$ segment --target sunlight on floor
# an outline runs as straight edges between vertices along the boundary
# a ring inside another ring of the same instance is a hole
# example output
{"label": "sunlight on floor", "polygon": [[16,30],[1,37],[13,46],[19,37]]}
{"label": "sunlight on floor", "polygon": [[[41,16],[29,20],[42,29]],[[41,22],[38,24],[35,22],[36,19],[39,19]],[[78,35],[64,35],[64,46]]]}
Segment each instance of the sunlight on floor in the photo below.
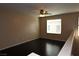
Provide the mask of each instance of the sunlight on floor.
{"label": "sunlight on floor", "polygon": [[50,56],[52,55],[55,56],[57,55],[60,49],[60,47],[56,45],[52,45],[49,43],[47,43],[46,46],[46,54]]}

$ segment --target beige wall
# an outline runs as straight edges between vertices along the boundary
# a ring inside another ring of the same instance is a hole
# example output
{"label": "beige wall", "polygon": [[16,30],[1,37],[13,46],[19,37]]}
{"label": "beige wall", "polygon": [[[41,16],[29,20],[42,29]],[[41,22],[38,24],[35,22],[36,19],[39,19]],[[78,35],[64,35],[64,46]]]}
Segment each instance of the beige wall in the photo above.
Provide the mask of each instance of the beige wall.
{"label": "beige wall", "polygon": [[[5,8],[0,7],[0,49],[2,49],[13,46],[17,44],[29,41],[31,41],[31,40],[39,38],[39,29],[38,18],[34,16],[31,14],[30,14],[26,11],[21,12],[21,11],[15,9],[4,7]],[[24,12],[26,13],[23,13]]]}
{"label": "beige wall", "polygon": [[[74,28],[75,27],[77,26],[77,17],[78,13],[68,13],[66,14],[57,15],[53,16],[43,17],[39,18],[40,22],[40,36],[41,38],[45,38],[49,39],[62,41],[66,41],[69,35],[70,35]],[[51,19],[59,19],[57,18],[61,18],[62,22],[62,33],[60,35],[56,34],[47,34],[46,31],[46,20]]]}

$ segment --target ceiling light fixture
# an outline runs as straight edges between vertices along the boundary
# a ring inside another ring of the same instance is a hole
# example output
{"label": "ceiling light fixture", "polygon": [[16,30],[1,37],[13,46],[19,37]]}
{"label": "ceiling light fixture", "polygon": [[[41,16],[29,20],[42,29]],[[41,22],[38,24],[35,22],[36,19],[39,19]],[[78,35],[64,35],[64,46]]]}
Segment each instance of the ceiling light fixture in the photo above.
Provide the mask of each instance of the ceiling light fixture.
{"label": "ceiling light fixture", "polygon": [[49,11],[47,11],[42,9],[40,11],[40,17],[50,16],[49,15],[51,14],[47,12]]}

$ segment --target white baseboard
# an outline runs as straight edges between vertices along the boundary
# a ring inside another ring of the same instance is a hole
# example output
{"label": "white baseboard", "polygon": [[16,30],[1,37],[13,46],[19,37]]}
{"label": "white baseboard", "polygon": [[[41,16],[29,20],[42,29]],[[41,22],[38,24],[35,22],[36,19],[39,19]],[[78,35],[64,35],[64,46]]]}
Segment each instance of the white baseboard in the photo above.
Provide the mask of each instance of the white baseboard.
{"label": "white baseboard", "polygon": [[32,39],[30,40],[29,40],[22,42],[17,43],[6,47],[0,49],[0,50],[4,50],[15,46],[18,45],[31,41],[36,39]]}

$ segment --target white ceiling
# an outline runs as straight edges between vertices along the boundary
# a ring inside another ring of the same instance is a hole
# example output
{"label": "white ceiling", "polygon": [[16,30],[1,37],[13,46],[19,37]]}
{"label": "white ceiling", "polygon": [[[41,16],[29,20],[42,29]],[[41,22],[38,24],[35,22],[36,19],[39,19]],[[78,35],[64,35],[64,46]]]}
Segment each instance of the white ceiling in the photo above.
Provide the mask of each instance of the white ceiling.
{"label": "white ceiling", "polygon": [[7,7],[12,8],[25,13],[26,12],[28,12],[34,14],[39,15],[40,8],[41,9],[45,9],[46,10],[53,15],[61,14],[66,13],[75,12],[79,12],[79,4],[77,3],[25,3],[19,4],[21,3],[17,4],[0,4],[0,7]]}

